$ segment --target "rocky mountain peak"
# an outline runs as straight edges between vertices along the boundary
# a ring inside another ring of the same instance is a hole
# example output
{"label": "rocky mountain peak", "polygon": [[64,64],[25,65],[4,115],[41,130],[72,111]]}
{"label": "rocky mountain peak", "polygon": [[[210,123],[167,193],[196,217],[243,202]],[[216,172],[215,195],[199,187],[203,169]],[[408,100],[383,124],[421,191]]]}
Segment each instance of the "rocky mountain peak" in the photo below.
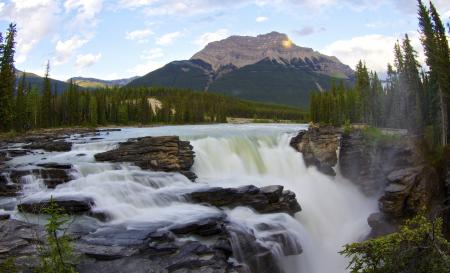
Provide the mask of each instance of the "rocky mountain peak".
{"label": "rocky mountain peak", "polygon": [[209,64],[216,71],[223,67],[231,65],[239,68],[259,62],[265,59],[275,60],[285,64],[286,63],[294,62],[299,60],[308,62],[317,63],[322,66],[322,71],[324,74],[333,75],[339,74],[345,77],[351,76],[353,72],[349,67],[341,63],[337,58],[324,55],[310,48],[302,47],[295,45],[289,37],[285,34],[273,31],[269,33],[256,36],[231,36],[223,40],[209,43],[204,49],[192,56],[191,60],[199,59]]}

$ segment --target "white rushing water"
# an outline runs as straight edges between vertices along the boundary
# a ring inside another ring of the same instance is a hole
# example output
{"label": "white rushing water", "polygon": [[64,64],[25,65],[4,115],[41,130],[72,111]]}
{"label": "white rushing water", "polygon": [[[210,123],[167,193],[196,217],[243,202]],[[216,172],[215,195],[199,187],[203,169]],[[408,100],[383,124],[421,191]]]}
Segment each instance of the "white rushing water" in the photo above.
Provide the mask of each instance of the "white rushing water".
{"label": "white rushing water", "polygon": [[[306,125],[203,125],[201,126],[172,126],[149,128],[126,128],[119,132],[113,132],[103,135],[104,139],[86,143],[77,139],[71,152],[46,154],[44,158],[39,155],[28,156],[14,159],[12,163],[25,165],[30,162],[51,162],[70,163],[75,166],[76,171],[73,175],[75,179],[52,190],[45,189],[40,181],[30,176],[26,178],[25,198],[47,198],[51,195],[56,196],[87,196],[93,198],[96,205],[95,209],[110,214],[113,218],[111,223],[125,223],[131,226],[138,226],[143,223],[166,221],[174,223],[183,223],[196,219],[214,216],[221,212],[218,209],[196,204],[190,204],[180,197],[182,193],[209,186],[234,187],[249,185],[261,186],[280,185],[296,193],[297,198],[303,210],[295,215],[295,219],[285,214],[273,214],[259,215],[247,208],[238,208],[226,211],[230,220],[255,231],[256,237],[265,235],[256,227],[261,223],[276,223],[291,231],[303,247],[303,253],[299,256],[280,258],[286,273],[344,273],[347,261],[337,253],[345,243],[359,240],[369,232],[366,218],[376,210],[376,200],[367,198],[350,182],[339,176],[331,178],[320,173],[314,168],[306,168],[301,155],[289,146],[290,138],[301,129],[305,129]],[[190,140],[196,155],[193,171],[198,175],[198,183],[193,183],[182,175],[144,171],[128,164],[96,163],[93,156],[97,153],[112,149],[121,141],[131,138],[150,135],[179,135],[182,139]],[[280,251],[274,246],[274,252]]]}

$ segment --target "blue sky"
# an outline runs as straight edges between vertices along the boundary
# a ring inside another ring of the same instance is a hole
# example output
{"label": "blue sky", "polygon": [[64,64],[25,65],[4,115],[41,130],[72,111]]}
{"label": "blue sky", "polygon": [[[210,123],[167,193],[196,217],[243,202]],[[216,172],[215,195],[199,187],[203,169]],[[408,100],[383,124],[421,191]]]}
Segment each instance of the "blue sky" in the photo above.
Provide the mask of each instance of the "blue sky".
{"label": "blue sky", "polygon": [[[209,42],[226,38],[231,35],[255,35],[275,31],[286,33],[297,45],[311,47],[323,53],[336,56],[343,62],[353,67],[360,58],[365,59],[370,68],[382,72],[391,59],[394,42],[405,33],[409,33],[419,54],[419,58],[423,59],[417,29],[416,0],[200,0],[0,0],[0,31],[4,31],[11,20],[17,23],[19,31],[16,59],[17,68],[42,75],[45,63],[50,60],[52,77],[63,80],[73,76],[86,76],[107,79],[123,78],[147,73],[173,60],[189,59],[194,53],[200,50]],[[450,16],[450,0],[434,0],[445,22]]]}

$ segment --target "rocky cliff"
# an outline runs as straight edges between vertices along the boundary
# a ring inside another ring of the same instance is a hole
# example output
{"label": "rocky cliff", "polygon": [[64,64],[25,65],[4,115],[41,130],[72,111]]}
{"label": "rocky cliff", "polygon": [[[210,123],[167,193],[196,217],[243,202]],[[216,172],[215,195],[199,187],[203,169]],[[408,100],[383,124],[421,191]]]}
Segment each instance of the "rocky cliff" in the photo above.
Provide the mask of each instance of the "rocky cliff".
{"label": "rocky cliff", "polygon": [[[354,183],[368,196],[379,196],[379,213],[372,214],[367,221],[373,230],[371,235],[375,236],[395,231],[397,225],[403,220],[416,214],[423,208],[430,209],[443,191],[443,186],[435,168],[428,164],[415,138],[406,136],[400,138],[374,139],[357,129],[346,133],[332,127],[319,127],[312,125],[308,131],[301,132],[291,140],[291,144],[294,148],[302,153],[306,166],[316,166],[320,172],[330,175],[335,175],[333,168],[338,168],[343,177],[347,178]],[[339,157],[335,156],[338,151]]]}
{"label": "rocky cliff", "polygon": [[272,32],[267,34],[259,35],[255,37],[249,36],[232,36],[223,40],[210,43],[202,50],[191,57],[191,60],[201,60],[211,65],[213,70],[217,71],[224,67],[232,66],[238,69],[245,66],[257,63],[265,59],[274,60],[279,62],[288,64],[292,61],[296,61],[300,60],[305,61],[317,62],[317,72],[332,76],[338,74],[345,78],[353,77],[353,72],[351,68],[341,63],[337,58],[324,55],[310,48],[302,47],[295,45],[286,34],[276,32]]}

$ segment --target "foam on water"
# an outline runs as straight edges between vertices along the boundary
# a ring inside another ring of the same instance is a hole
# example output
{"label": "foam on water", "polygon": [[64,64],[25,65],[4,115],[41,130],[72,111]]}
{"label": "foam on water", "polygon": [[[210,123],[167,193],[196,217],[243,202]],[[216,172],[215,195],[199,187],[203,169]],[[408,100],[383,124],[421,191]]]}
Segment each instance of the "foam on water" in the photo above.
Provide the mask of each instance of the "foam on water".
{"label": "foam on water", "polygon": [[[158,222],[185,223],[196,219],[214,216],[221,212],[216,208],[186,203],[182,194],[210,186],[235,187],[252,184],[256,186],[281,185],[295,193],[303,209],[293,218],[284,214],[274,214],[260,215],[247,208],[237,208],[225,211],[231,221],[253,231],[257,239],[268,235],[257,228],[260,223],[277,224],[290,231],[292,242],[299,241],[304,251],[300,256],[284,257],[276,244],[272,248],[287,273],[336,273],[345,272],[346,260],[338,254],[344,244],[359,239],[370,231],[366,221],[369,214],[376,210],[376,200],[367,198],[351,183],[341,177],[331,178],[320,173],[314,168],[306,168],[301,155],[289,146],[290,139],[299,129],[305,129],[306,125],[254,125],[226,125],[170,126],[150,128],[126,128],[121,131],[101,135],[104,139],[91,142],[77,141],[69,153],[48,153],[45,157],[33,155],[15,159],[14,163],[40,163],[49,162],[70,163],[74,165],[76,171],[73,175],[75,179],[52,190],[43,188],[41,183],[33,176],[26,176],[25,199],[44,199],[53,196],[84,196],[92,198],[96,205],[95,210],[107,213],[112,216],[112,224],[122,223],[138,226],[148,222]],[[183,139],[192,141],[196,156],[193,168],[198,177],[198,183],[193,183],[180,174],[143,171],[129,164],[96,163],[93,154],[112,149],[121,141],[132,137],[178,135]],[[233,247],[239,247],[239,241]]]}

